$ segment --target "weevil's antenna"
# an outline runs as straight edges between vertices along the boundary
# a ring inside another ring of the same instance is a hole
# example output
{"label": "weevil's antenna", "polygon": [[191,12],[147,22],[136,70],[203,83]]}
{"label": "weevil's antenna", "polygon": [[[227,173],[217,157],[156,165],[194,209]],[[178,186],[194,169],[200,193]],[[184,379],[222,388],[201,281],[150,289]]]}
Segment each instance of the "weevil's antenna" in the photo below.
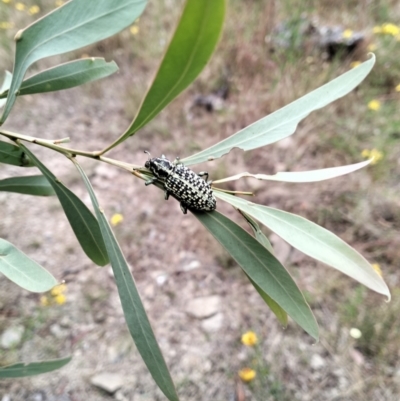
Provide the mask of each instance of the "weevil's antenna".
{"label": "weevil's antenna", "polygon": [[146,150],[143,152],[146,153],[149,157],[148,161],[149,160],[151,159],[151,157],[150,153]]}

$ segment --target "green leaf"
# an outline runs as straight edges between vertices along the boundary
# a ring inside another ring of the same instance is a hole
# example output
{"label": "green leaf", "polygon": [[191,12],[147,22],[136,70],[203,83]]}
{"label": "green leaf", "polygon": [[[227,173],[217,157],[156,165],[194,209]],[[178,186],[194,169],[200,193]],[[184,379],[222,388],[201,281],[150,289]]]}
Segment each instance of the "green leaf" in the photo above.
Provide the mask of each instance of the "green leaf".
{"label": "green leaf", "polygon": [[[66,63],[43,71],[23,81],[23,82],[17,94],[19,96],[30,94],[42,93],[62,90],[74,87],[109,76],[118,70],[118,67],[114,61],[107,62],[102,58],[85,58]],[[8,90],[0,94],[0,98],[5,98],[8,94]]]}
{"label": "green leaf", "polygon": [[9,242],[3,239],[0,239],[0,272],[19,286],[31,292],[44,292],[49,290],[58,284],[57,280],[46,270],[41,266],[35,262]]}
{"label": "green leaf", "polygon": [[263,245],[271,254],[274,254],[274,250],[269,240],[261,230],[257,222],[246,213],[240,210],[239,211],[248,223],[252,229],[254,233],[255,237],[259,243]]}
{"label": "green leaf", "polygon": [[257,174],[251,174],[247,172],[241,173],[234,176],[214,181],[213,184],[217,184],[237,180],[244,177],[249,177],[261,180],[265,180],[287,182],[296,183],[317,182],[341,176],[355,171],[362,168],[371,163],[373,159],[371,159],[366,161],[350,165],[308,171],[296,172],[279,172],[273,175]]}
{"label": "green leaf", "polygon": [[56,178],[52,172],[43,164],[36,157],[29,149],[22,144],[20,144],[21,147],[46,178],[54,190],[61,204],[73,230],[83,250],[90,259],[99,266],[104,266],[109,262],[106,249],[98,222],[91,212],[79,198]]}
{"label": "green leaf", "polygon": [[190,165],[218,158],[228,153],[234,148],[239,148],[245,151],[257,148],[276,142],[293,134],[301,120],[308,116],[311,112],[324,107],[330,103],[346,95],[361,83],[371,70],[375,62],[375,56],[372,54],[371,58],[357,67],[352,69],[326,84],[295,101],[284,107],[261,119],[222,141],[196,154],[181,160],[185,165]]}
{"label": "green leaf", "polygon": [[153,82],[146,95],[133,122],[126,132],[104,151],[111,149],[135,133],[152,119],[177,96],[192,83],[202,70],[210,58],[218,41],[222,28],[225,12],[225,0],[187,0],[177,28],[157,72]]}
{"label": "green leaf", "polygon": [[39,196],[49,196],[56,195],[52,187],[49,183],[47,179],[42,175],[36,175],[34,176],[14,177],[5,179],[0,181],[0,191],[11,192]]}
{"label": "green leaf", "polygon": [[275,315],[280,323],[284,326],[282,327],[287,327],[288,321],[288,316],[284,309],[280,307],[280,305],[276,302],[264,291],[248,276],[249,279],[251,283],[255,288],[264,301]]}
{"label": "green leaf", "polygon": [[4,123],[10,112],[13,105],[27,69],[35,62],[44,58],[72,51],[104,39],[117,33],[131,24],[143,11],[147,2],[146,0],[74,0],[66,3],[29,26],[25,29],[18,32],[15,38],[17,43],[14,69],[10,92],[0,124]]}
{"label": "green leaf", "polygon": [[[7,90],[7,92],[9,88],[11,83],[12,78],[12,74],[8,71],[5,71],[5,77],[2,85],[0,89],[0,93],[2,93]],[[6,100],[2,99],[0,101],[0,108],[3,107],[6,102]]]}
{"label": "green leaf", "polygon": [[17,166],[26,167],[32,167],[33,165],[27,157],[21,148],[12,144],[6,142],[0,141],[0,163],[3,163]]}
{"label": "green leaf", "polygon": [[[255,288],[262,298],[264,300],[283,326],[286,327],[288,320],[287,313],[266,293],[248,276],[247,276],[252,284]],[[256,239],[262,245],[272,254],[274,254],[274,251],[270,242],[261,230],[257,222],[244,212],[239,211],[243,216],[249,224],[253,231]]]}
{"label": "green leaf", "polygon": [[158,386],[170,401],[178,401],[179,399],[166,364],[159,347],[147,316],[128,265],[103,211],[100,208],[95,194],[88,178],[76,160],[72,160],[80,173],[84,181],[92,201],[99,223],[113,270],[127,325],[134,341],[148,369]]}
{"label": "green leaf", "polygon": [[61,368],[70,362],[71,357],[66,357],[66,358],[51,360],[37,362],[25,363],[19,363],[0,368],[0,379],[9,378],[15,378],[31,376],[37,375],[53,371]]}
{"label": "green leaf", "polygon": [[214,191],[215,196],[227,202],[248,214],[269,228],[294,247],[298,249],[307,255],[332,267],[351,277],[371,289],[386,296],[390,299],[390,293],[386,284],[382,278],[365,259],[365,258],[334,234],[312,222],[300,216],[265,206],[255,204],[240,198],[224,193],[218,191]]}
{"label": "green leaf", "polygon": [[318,340],[318,326],[312,313],[301,292],[290,275],[282,265],[270,252],[248,233],[234,222],[218,212],[215,211],[210,213],[204,213],[192,212],[198,219],[212,234],[238,263],[246,274],[253,282],[285,311],[308,333],[313,337]]}

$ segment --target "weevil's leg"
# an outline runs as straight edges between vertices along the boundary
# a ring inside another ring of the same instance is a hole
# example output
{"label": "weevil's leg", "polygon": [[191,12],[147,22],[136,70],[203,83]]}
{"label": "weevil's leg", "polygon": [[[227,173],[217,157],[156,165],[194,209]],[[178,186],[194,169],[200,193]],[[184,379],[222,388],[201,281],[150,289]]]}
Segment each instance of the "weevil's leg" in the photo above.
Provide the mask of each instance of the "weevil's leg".
{"label": "weevil's leg", "polygon": [[170,195],[170,194],[167,189],[166,191],[165,189],[164,194],[165,200],[169,200],[168,199]]}
{"label": "weevil's leg", "polygon": [[187,214],[187,209],[186,205],[181,202],[180,205],[181,211],[182,209],[183,214]]}
{"label": "weevil's leg", "polygon": [[208,172],[201,171],[203,172],[199,172],[198,175],[199,177],[203,177],[206,176],[205,180],[207,183],[209,176]]}
{"label": "weevil's leg", "polygon": [[151,178],[145,182],[146,187],[147,186],[154,183],[154,182],[158,180],[156,179],[158,178],[155,177]]}
{"label": "weevil's leg", "polygon": [[178,165],[183,164],[180,160],[180,157],[176,157],[173,163],[174,165]]}

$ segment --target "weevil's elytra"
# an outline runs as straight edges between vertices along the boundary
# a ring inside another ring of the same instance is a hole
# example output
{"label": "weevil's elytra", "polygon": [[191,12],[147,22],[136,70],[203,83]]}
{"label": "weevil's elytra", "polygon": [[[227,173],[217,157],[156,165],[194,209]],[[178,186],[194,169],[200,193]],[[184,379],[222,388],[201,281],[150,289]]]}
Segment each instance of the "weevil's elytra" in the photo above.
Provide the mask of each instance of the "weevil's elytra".
{"label": "weevil's elytra", "polygon": [[[165,200],[171,195],[180,201],[181,208],[183,213],[187,214],[187,209],[197,211],[211,211],[216,209],[216,199],[213,194],[212,188],[208,182],[208,173],[204,172],[197,174],[193,171],[179,162],[178,158],[173,162],[169,161],[163,154],[161,158],[150,158],[150,154],[146,151],[145,153],[149,154],[149,160],[146,161],[145,166],[156,176],[148,181],[144,184],[149,185],[157,181],[163,184],[165,191]],[[206,179],[201,178],[206,175]]]}

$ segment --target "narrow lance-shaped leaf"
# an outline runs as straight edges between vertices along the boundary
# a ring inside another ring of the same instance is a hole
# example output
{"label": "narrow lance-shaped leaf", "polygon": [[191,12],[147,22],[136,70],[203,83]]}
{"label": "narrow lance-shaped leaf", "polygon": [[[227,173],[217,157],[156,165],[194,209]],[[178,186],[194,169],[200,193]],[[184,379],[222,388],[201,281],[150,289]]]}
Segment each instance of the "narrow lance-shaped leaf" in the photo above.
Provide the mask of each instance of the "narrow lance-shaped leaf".
{"label": "narrow lance-shaped leaf", "polygon": [[13,192],[23,194],[39,196],[49,196],[56,195],[52,187],[46,178],[42,175],[36,175],[34,176],[12,177],[0,181],[0,191],[7,192]]}
{"label": "narrow lance-shaped leaf", "polygon": [[156,383],[170,401],[179,401],[178,397],[168,369],[161,352],[147,316],[128,265],[118,243],[104,214],[100,207],[90,182],[84,171],[76,161],[72,160],[83,178],[97,216],[110,260],[122,305],[127,325],[139,352]]}
{"label": "narrow lance-shaped leaf", "polygon": [[[118,71],[118,67],[114,61],[107,62],[102,58],[85,58],[66,63],[40,72],[23,81],[21,85],[20,89],[17,93],[18,96],[64,90],[106,77]],[[4,90],[0,95],[0,99],[8,96],[8,90]]]}
{"label": "narrow lance-shaped leaf", "polygon": [[70,362],[71,357],[66,357],[66,358],[51,360],[35,362],[25,363],[19,363],[7,366],[0,368],[0,379],[9,378],[15,378],[31,376],[37,375],[53,371],[61,368]]}
{"label": "narrow lance-shaped leaf", "polygon": [[3,239],[0,239],[0,272],[20,287],[32,292],[44,292],[49,290],[58,284],[57,280],[45,269],[15,247],[14,245]]}
{"label": "narrow lance-shaped leaf", "polygon": [[[288,321],[288,317],[286,312],[266,293],[248,276],[247,276],[252,284],[255,288],[262,298],[267,304],[271,310],[276,316],[282,325],[286,328]],[[272,254],[274,254],[274,251],[270,242],[261,230],[257,222],[244,212],[239,211],[245,219],[249,224],[253,231],[256,239],[262,245]]]}
{"label": "narrow lance-shaped leaf", "polygon": [[212,182],[215,184],[237,180],[244,177],[254,178],[260,180],[265,180],[287,182],[296,183],[317,182],[341,176],[355,171],[362,168],[371,163],[372,159],[366,161],[350,165],[315,170],[296,172],[279,172],[273,175],[257,174],[253,174],[246,172]]}
{"label": "narrow lance-shaped leaf", "polygon": [[192,156],[182,159],[182,162],[186,165],[190,165],[218,158],[226,154],[235,147],[246,151],[264,146],[275,142],[292,135],[295,131],[299,122],[311,113],[346,95],[361,83],[371,70],[375,62],[375,56],[371,54],[371,58],[360,65],[317,89],[284,107],[261,119],[222,141]]}
{"label": "narrow lance-shaped leaf", "polygon": [[41,59],[75,50],[106,38],[115,34],[130,25],[142,13],[147,2],[146,0],[74,0],[66,3],[29,26],[25,29],[18,32],[15,38],[17,43],[14,69],[10,92],[0,123],[4,123],[11,110],[27,69],[35,62]]}
{"label": "narrow lance-shaped leaf", "polygon": [[317,340],[318,338],[318,326],[312,313],[301,292],[290,275],[278,260],[263,246],[253,237],[231,220],[218,212],[215,211],[210,213],[193,213],[198,219],[237,262],[252,281],[285,311],[296,322],[308,333]]}
{"label": "narrow lance-shaped leaf", "polygon": [[248,214],[266,226],[277,234],[291,245],[309,256],[330,266],[353,278],[369,288],[390,298],[390,293],[386,284],[382,278],[365,259],[364,257],[334,234],[312,222],[300,216],[269,207],[256,204],[234,196],[218,191],[214,191],[215,196],[227,202]]}
{"label": "narrow lance-shaped leaf", "polygon": [[239,211],[240,213],[248,223],[252,229],[254,233],[255,237],[259,243],[265,247],[271,254],[274,254],[274,250],[269,240],[266,236],[261,230],[257,222],[250,216],[246,213],[240,210]]}
{"label": "narrow lance-shaped leaf", "polygon": [[154,79],[146,95],[132,124],[122,136],[104,150],[104,152],[116,146],[135,133],[152,119],[178,95],[192,83],[206,65],[214,50],[221,32],[225,13],[225,0],[187,0],[182,14],[175,32]]}
{"label": "narrow lance-shaped leaf", "polygon": [[0,141],[0,163],[3,163],[23,167],[31,167],[35,165],[30,162],[29,157],[26,157],[25,152],[19,147],[12,144],[6,142]]}
{"label": "narrow lance-shaped leaf", "polygon": [[[9,89],[12,79],[12,75],[9,71],[5,71],[5,75],[4,80],[0,89],[0,93],[2,93],[7,90]],[[3,107],[6,102],[6,100],[2,99],[0,101],[0,108]]]}
{"label": "narrow lance-shaped leaf", "polygon": [[53,173],[26,147],[20,143],[21,148],[26,152],[29,157],[47,179],[53,188],[61,204],[73,230],[83,250],[90,259],[98,265],[103,266],[109,262],[105,246],[98,222],[86,205],[71,191],[55,177]]}

